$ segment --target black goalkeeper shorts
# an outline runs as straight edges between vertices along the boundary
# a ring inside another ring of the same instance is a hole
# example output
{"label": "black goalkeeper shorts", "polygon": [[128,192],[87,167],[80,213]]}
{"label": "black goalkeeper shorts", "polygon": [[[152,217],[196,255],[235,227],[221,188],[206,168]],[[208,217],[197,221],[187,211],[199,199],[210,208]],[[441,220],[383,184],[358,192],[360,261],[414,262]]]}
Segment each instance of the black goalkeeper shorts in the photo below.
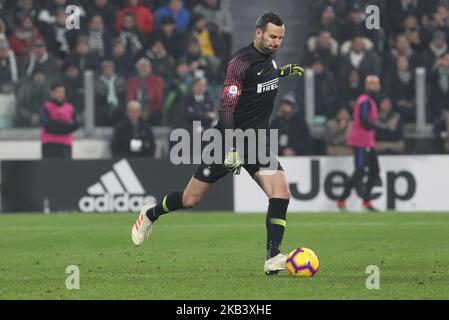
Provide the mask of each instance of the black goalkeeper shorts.
{"label": "black goalkeeper shorts", "polygon": [[[195,178],[203,182],[212,184],[231,172],[225,168],[223,164],[215,164],[217,163],[210,164],[206,164],[203,162],[198,166],[196,171],[194,175]],[[284,171],[279,161],[275,155],[271,155],[270,162],[266,163],[251,163],[241,165],[250,175],[254,180],[254,175],[261,170],[267,170],[275,168],[277,170]]]}

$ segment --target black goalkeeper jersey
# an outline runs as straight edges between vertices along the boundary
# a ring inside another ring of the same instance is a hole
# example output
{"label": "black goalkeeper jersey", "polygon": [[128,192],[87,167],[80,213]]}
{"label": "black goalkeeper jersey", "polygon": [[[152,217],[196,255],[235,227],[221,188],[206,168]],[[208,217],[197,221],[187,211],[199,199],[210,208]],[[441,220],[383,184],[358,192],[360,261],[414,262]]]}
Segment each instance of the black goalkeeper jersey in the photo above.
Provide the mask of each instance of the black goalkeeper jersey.
{"label": "black goalkeeper jersey", "polygon": [[251,44],[239,50],[231,56],[226,65],[225,70],[225,74],[221,98],[219,112],[220,117],[218,126],[222,129],[267,129],[269,128],[269,121],[273,108],[274,101],[278,90],[278,85],[279,77],[274,54],[264,54],[260,52]]}

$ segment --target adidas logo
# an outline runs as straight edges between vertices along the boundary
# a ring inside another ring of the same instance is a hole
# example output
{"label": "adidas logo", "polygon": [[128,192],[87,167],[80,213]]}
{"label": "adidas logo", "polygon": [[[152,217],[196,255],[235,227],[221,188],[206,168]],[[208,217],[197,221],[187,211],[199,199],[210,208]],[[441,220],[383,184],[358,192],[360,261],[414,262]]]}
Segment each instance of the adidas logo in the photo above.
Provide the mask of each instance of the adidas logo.
{"label": "adidas logo", "polygon": [[145,191],[133,170],[127,160],[124,159],[113,165],[113,169],[100,177],[100,181],[87,188],[88,195],[81,198],[78,203],[79,209],[83,212],[112,212],[116,211],[121,212],[139,211],[144,204],[156,205],[156,197],[145,195]]}

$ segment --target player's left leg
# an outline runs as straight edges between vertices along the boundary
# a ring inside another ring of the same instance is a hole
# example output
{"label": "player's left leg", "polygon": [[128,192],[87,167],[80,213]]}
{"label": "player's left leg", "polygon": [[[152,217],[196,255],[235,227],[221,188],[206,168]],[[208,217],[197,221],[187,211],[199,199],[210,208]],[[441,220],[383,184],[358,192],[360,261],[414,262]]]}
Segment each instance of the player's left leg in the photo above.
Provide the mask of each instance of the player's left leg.
{"label": "player's left leg", "polygon": [[259,170],[253,175],[254,179],[265,193],[269,200],[269,204],[266,219],[266,229],[267,233],[266,244],[266,259],[264,271],[268,274],[273,274],[286,269],[285,268],[286,255],[281,254],[280,250],[286,226],[286,220],[287,208],[289,203],[290,195],[284,171],[282,170]]}
{"label": "player's left leg", "polygon": [[372,204],[370,200],[371,192],[375,182],[379,177],[380,172],[377,153],[374,148],[370,148],[367,156],[368,178],[365,187],[363,197],[363,207],[370,211],[378,211]]}

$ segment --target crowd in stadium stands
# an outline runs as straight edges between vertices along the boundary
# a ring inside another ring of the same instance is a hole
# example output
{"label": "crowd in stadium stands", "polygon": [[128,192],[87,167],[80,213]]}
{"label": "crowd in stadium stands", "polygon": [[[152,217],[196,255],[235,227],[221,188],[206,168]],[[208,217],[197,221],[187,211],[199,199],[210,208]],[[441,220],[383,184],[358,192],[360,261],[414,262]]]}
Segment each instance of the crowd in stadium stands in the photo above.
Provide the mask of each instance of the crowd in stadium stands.
{"label": "crowd in stadium stands", "polygon": [[[95,72],[95,120],[97,126],[114,126],[130,120],[126,105],[131,101],[140,103],[140,115],[148,124],[187,128],[192,120],[201,120],[205,126],[212,126],[217,120],[218,95],[224,62],[231,52],[233,27],[229,0],[22,0],[0,0],[0,128],[13,127],[39,127],[41,109],[49,95],[50,84],[61,83],[66,89],[66,97],[78,114],[84,111],[84,71],[91,70]],[[434,125],[434,133],[445,142],[449,152],[449,49],[449,0],[313,0],[303,64],[315,72],[316,123],[325,124],[324,138],[329,154],[346,154],[350,151],[344,143],[351,121],[351,112],[355,99],[362,93],[365,75],[374,74],[381,76],[383,91],[378,103],[382,128],[378,130],[379,151],[383,153],[404,153],[403,124],[415,122],[415,67],[425,67],[427,80],[427,122]],[[273,126],[280,129],[280,146],[282,155],[307,154],[310,142],[309,129],[304,120],[304,113],[297,111],[294,94],[282,98],[278,114],[273,118]],[[365,23],[365,6],[375,3],[380,9],[381,29],[367,29]],[[69,3],[78,5],[81,14],[80,29],[68,29],[66,8]]]}
{"label": "crowd in stadium stands", "polygon": [[[126,104],[130,101],[141,103],[141,117],[151,125],[165,125],[185,127],[186,123],[179,119],[179,114],[190,120],[203,120],[205,124],[212,125],[217,117],[215,112],[218,106],[217,91],[224,63],[231,51],[233,24],[229,9],[230,0],[80,0],[76,1],[60,0],[0,0],[0,106],[0,128],[40,126],[40,115],[44,104],[49,98],[51,84],[60,83],[65,87],[67,101],[71,103],[80,115],[84,110],[84,71],[93,70],[95,77],[95,121],[97,126],[115,126],[129,119]],[[69,4],[78,6],[80,15],[80,29],[70,29],[65,26],[70,14],[65,11]]]}
{"label": "crowd in stadium stands", "polygon": [[[430,124],[435,124],[435,132],[439,137],[447,139],[449,103],[449,0],[346,0],[322,0],[314,1],[305,53],[305,65],[315,71],[315,98],[317,115],[326,119],[325,137],[328,154],[345,154],[349,152],[345,143],[351,119],[350,114],[356,98],[361,94],[365,77],[369,74],[376,74],[381,78],[383,89],[379,102],[381,129],[377,131],[378,148],[380,153],[404,153],[403,127],[405,123],[415,123],[415,68],[422,67],[426,68],[427,98],[426,121]],[[381,30],[367,29],[365,23],[365,7],[374,4],[380,8]],[[449,152],[449,139],[445,146]]]}

